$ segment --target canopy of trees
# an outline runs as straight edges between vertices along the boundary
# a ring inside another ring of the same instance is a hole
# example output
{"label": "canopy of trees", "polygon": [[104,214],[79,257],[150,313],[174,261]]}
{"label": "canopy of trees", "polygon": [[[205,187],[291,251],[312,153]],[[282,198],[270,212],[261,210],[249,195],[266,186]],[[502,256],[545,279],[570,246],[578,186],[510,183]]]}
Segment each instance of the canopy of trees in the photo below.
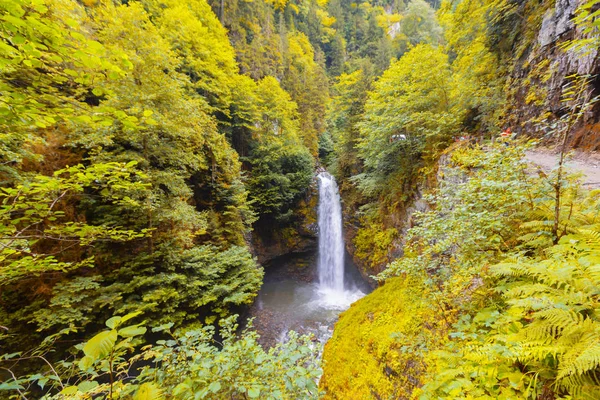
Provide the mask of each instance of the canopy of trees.
{"label": "canopy of trees", "polygon": [[[306,35],[291,28],[283,29],[287,54],[274,71],[266,67],[255,77],[243,74],[225,28],[205,0],[128,2],[56,0],[0,1],[2,138],[0,158],[2,236],[0,240],[0,315],[3,344],[15,352],[34,348],[47,336],[64,335],[52,359],[64,357],[72,339],[90,337],[112,316],[140,311],[151,327],[170,322],[177,329],[212,322],[251,302],[262,284],[263,271],[249,251],[249,238],[253,225],[265,220],[293,223],[294,206],[311,184],[327,92],[324,72]],[[35,360],[29,358],[21,368],[35,367]]]}
{"label": "canopy of trees", "polygon": [[[562,142],[560,167],[549,176],[533,177],[525,168],[522,143],[485,143],[510,121],[506,105],[527,85],[527,103],[545,104],[533,82],[548,82],[558,67],[528,57],[551,1],[475,0],[356,0],[0,0],[0,397],[61,399],[272,398],[512,398],[598,398],[598,236],[598,193],[583,190],[561,169],[570,131],[595,109],[590,77],[573,77],[565,87],[563,104],[548,124],[548,135]],[[345,314],[324,354],[328,363],[320,386],[319,346],[292,332],[289,342],[264,351],[252,329],[240,332],[234,320],[255,299],[265,274],[255,255],[261,235],[299,232],[316,166],[331,169],[340,184],[354,256],[364,262],[365,271],[386,285]],[[599,0],[581,2],[573,17],[574,35],[552,50],[584,58],[598,49]],[[407,217],[416,197],[426,204],[426,211]],[[460,138],[477,137],[477,145]]]}

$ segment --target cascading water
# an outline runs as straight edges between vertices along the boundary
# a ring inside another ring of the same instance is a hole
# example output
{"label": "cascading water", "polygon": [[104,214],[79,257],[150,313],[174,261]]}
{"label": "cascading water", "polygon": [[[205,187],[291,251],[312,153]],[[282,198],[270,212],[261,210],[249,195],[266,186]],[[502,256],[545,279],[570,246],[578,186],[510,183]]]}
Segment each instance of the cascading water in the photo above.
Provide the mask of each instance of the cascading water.
{"label": "cascading water", "polygon": [[318,210],[319,244],[318,250],[319,252],[318,264],[319,286],[322,291],[344,292],[344,245],[342,231],[342,215],[340,198],[335,180],[330,174],[324,172],[319,175],[319,205]]}
{"label": "cascading water", "polygon": [[288,330],[294,330],[304,333],[313,333],[319,342],[324,343],[331,337],[333,326],[340,313],[365,294],[370,289],[351,260],[344,260],[345,248],[343,239],[342,216],[340,197],[335,179],[328,173],[324,172],[318,175],[319,196],[318,213],[319,234],[318,239],[318,253],[294,253],[273,261],[266,273],[262,287],[255,304],[252,308],[251,316],[256,318],[255,326],[261,335],[264,344],[273,345],[278,342],[285,341]]}
{"label": "cascading water", "polygon": [[342,227],[342,214],[340,197],[335,179],[328,172],[322,172],[319,176],[319,196],[318,219],[319,232],[318,263],[319,291],[322,296],[322,301],[328,305],[337,308],[345,309],[351,303],[365,294],[354,288],[346,288],[344,284],[344,272],[345,268],[344,257],[344,243]]}

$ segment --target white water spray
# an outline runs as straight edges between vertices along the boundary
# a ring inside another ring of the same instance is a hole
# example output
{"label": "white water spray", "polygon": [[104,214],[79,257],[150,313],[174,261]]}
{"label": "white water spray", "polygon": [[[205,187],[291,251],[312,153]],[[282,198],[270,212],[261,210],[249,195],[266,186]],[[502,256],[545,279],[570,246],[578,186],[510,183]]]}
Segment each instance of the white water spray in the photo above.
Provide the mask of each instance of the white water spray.
{"label": "white water spray", "polygon": [[337,308],[347,308],[350,303],[365,295],[357,290],[348,290],[344,285],[344,243],[342,227],[342,214],[340,197],[335,179],[328,172],[324,172],[319,175],[319,200],[318,215],[319,237],[319,257],[318,261],[319,289],[326,303]]}
{"label": "white water spray", "polygon": [[319,236],[319,258],[318,262],[319,284],[321,289],[340,292],[344,291],[344,246],[342,230],[342,215],[340,198],[335,180],[330,174],[324,172],[319,175],[319,203],[318,214]]}

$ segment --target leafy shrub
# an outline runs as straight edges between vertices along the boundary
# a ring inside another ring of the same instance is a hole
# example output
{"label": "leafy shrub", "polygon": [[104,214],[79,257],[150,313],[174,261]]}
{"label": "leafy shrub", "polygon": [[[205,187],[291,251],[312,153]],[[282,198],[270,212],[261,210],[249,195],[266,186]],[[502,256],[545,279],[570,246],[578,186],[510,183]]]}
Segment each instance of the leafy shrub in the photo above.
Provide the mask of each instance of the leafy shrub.
{"label": "leafy shrub", "polygon": [[[439,175],[443,177],[437,190],[428,197],[433,210],[417,215],[417,223],[407,234],[408,243],[403,257],[391,263],[388,269],[378,277],[385,285],[358,302],[340,318],[332,341],[326,345],[324,356],[325,368],[323,384],[330,398],[342,398],[356,388],[365,392],[352,397],[368,397],[367,390],[392,396],[402,395],[421,399],[442,398],[537,399],[541,398],[592,399],[600,396],[597,313],[600,282],[600,242],[597,191],[583,192],[572,178],[554,173],[544,178],[529,174],[523,158],[524,147],[512,143],[481,148],[460,147],[450,154]],[[389,372],[382,378],[374,369],[363,376],[353,360],[369,364],[376,360],[380,371]],[[391,369],[398,349],[405,349],[408,355]],[[381,320],[381,327],[360,328],[370,317],[372,325]],[[340,361],[342,350],[353,355],[352,360]],[[558,209],[554,208],[556,193],[560,193],[562,201]],[[387,312],[387,319],[373,318]]]}
{"label": "leafy shrub", "polygon": [[600,395],[600,386],[596,377],[600,371],[600,358],[598,354],[599,321],[595,312],[599,300],[597,288],[600,284],[600,236],[597,231],[586,231],[576,235],[565,236],[558,245],[546,249],[543,256],[538,258],[516,257],[491,268],[493,276],[500,279],[495,285],[502,293],[504,302],[490,304],[471,318],[468,314],[463,316],[450,335],[455,339],[444,348],[429,355],[426,360],[432,366],[427,374],[430,378],[421,391],[421,398],[444,397],[527,398],[534,399],[550,395],[562,398],[595,399]]}
{"label": "leafy shrub", "polygon": [[[152,329],[155,333],[169,338],[136,350],[146,329],[142,324],[122,326],[141,313],[137,312],[121,317],[113,317],[106,322],[107,328],[76,348],[85,353],[81,359],[62,361],[33,375],[20,378],[13,377],[0,385],[0,391],[15,391],[23,398],[42,391],[42,399],[85,399],[94,398],[123,399],[208,399],[241,398],[282,399],[294,398],[313,399],[319,398],[317,382],[321,374],[318,357],[320,349],[310,336],[299,336],[293,332],[289,333],[288,340],[266,351],[258,343],[259,336],[251,329],[251,323],[238,337],[236,315],[220,321],[219,340],[213,326],[173,333],[171,323]],[[32,357],[25,354],[15,353],[0,356],[0,364],[13,365]]]}
{"label": "leafy shrub", "polygon": [[288,145],[267,144],[259,146],[253,150],[251,159],[252,169],[252,174],[248,181],[248,185],[250,192],[250,198],[255,208],[261,216],[273,219],[281,223],[289,222],[293,212],[293,208],[301,197],[307,190],[313,178],[314,161],[308,149],[299,145],[293,146]]}

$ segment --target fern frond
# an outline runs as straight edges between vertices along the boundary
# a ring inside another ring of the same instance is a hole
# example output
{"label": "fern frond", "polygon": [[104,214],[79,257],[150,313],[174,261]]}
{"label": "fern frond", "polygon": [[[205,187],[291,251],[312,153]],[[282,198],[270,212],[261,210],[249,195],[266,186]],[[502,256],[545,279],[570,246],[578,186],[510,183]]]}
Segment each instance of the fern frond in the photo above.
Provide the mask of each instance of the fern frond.
{"label": "fern frond", "polygon": [[543,231],[547,232],[553,228],[554,222],[551,220],[535,220],[527,222],[526,222],[520,225],[520,229],[524,231]]}
{"label": "fern frond", "polygon": [[599,367],[600,365],[600,342],[587,347],[572,361],[568,363],[560,365],[557,379],[562,379],[567,376],[577,374],[582,375]]}

